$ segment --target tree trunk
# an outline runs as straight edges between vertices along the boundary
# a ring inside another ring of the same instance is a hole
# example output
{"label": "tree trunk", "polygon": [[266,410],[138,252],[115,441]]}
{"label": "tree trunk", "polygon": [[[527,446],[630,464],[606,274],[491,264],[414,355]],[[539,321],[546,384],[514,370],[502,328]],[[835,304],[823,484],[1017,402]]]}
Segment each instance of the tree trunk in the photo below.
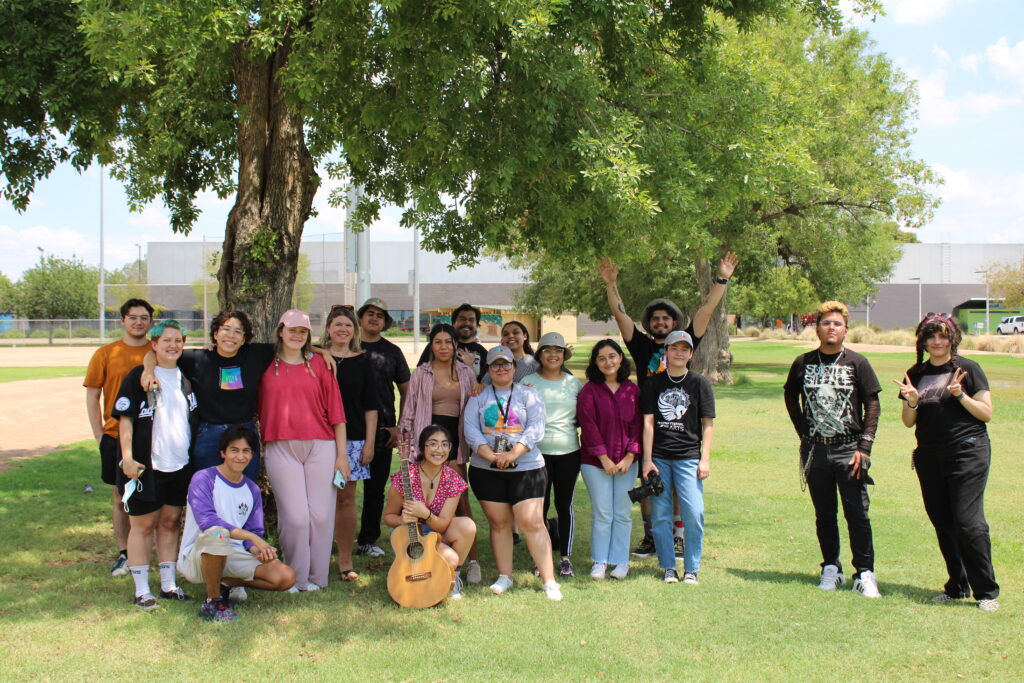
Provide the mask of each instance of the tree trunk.
{"label": "tree trunk", "polygon": [[[693,369],[706,377],[713,383],[731,384],[731,363],[733,358],[729,348],[729,332],[726,314],[727,313],[727,294],[714,311],[705,334],[691,364]],[[711,263],[706,259],[699,257],[696,261],[696,272],[702,300],[706,299],[713,285],[713,275]]]}
{"label": "tree trunk", "polygon": [[218,298],[221,308],[232,306],[248,313],[252,320],[257,341],[271,341],[279,316],[289,306],[295,281],[302,229],[310,213],[319,178],[305,143],[302,118],[287,105],[277,75],[287,64],[289,45],[287,41],[264,61],[254,62],[247,57],[245,44],[234,45],[232,64],[239,110],[238,137],[239,165],[236,201],[228,219],[218,276],[219,284]]}

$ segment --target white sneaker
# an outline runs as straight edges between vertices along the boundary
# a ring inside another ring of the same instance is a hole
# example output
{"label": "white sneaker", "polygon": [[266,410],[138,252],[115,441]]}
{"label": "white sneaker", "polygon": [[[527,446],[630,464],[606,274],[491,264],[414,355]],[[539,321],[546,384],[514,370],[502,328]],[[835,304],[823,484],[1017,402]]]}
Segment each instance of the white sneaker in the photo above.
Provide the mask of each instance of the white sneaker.
{"label": "white sneaker", "polygon": [[308,583],[303,591],[310,592],[320,591],[322,587],[314,583]]}
{"label": "white sneaker", "polygon": [[380,547],[373,543],[369,544],[364,544],[357,547],[355,554],[360,555],[365,555],[371,557],[383,557],[387,553]]}
{"label": "white sneaker", "polygon": [[504,574],[500,574],[497,580],[490,586],[490,590],[496,595],[500,595],[509,590],[513,585],[513,581],[511,577]]}
{"label": "white sneaker", "polygon": [[481,570],[478,562],[474,560],[470,560],[466,572],[466,577],[467,583],[474,585],[481,583],[482,579]]}
{"label": "white sneaker", "polygon": [[832,564],[824,565],[822,570],[818,587],[822,590],[827,591],[833,591],[839,586],[845,584],[845,577],[836,565]]}
{"label": "white sneaker", "polygon": [[983,599],[978,601],[977,605],[980,610],[988,612],[996,612],[999,608],[999,603],[997,599]]}
{"label": "white sneaker", "polygon": [[601,562],[595,562],[590,572],[590,576],[594,579],[600,580],[605,578],[607,563]]}
{"label": "white sneaker", "polygon": [[624,563],[622,564],[616,565],[610,573],[610,576],[615,579],[620,580],[624,579],[628,575],[629,569],[628,563]]}
{"label": "white sneaker", "polygon": [[560,585],[553,579],[547,582],[543,585],[543,589],[547,598],[553,601],[560,601],[563,597],[560,589]]}
{"label": "white sneaker", "polygon": [[882,597],[878,587],[876,578],[873,572],[869,570],[863,570],[860,574],[854,581],[853,586],[853,590],[869,598],[878,598]]}
{"label": "white sneaker", "polygon": [[231,588],[230,587],[228,598],[236,602],[243,602],[247,600],[247,592],[243,586],[236,586]]}
{"label": "white sneaker", "polygon": [[298,585],[294,585],[288,589],[287,592],[290,593],[299,593],[300,589],[296,586]]}
{"label": "white sneaker", "polygon": [[452,590],[449,596],[449,600],[461,600],[462,596],[462,591],[463,585],[461,577],[458,573],[454,579]]}

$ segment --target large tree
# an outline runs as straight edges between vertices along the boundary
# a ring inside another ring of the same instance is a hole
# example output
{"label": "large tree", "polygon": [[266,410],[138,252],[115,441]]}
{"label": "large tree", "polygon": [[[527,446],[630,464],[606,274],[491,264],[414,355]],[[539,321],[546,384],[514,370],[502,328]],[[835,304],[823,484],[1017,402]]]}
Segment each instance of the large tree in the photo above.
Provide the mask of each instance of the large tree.
{"label": "large tree", "polygon": [[[668,55],[658,61],[647,79],[623,84],[608,110],[626,124],[621,153],[637,169],[634,193],[657,202],[656,211],[625,224],[619,234],[571,235],[558,249],[547,249],[533,270],[536,285],[525,293],[523,302],[532,307],[584,311],[603,319],[610,314],[595,269],[598,254],[607,254],[622,265],[620,289],[628,309],[638,319],[644,302],[659,295],[674,299],[691,313],[712,287],[713,264],[727,247],[741,254],[737,278],[749,291],[784,283],[796,301],[811,291],[818,297],[859,301],[889,273],[897,257],[898,225],[914,228],[929,218],[934,202],[926,188],[935,179],[926,166],[908,153],[915,97],[910,82],[878,53],[862,31],[822,32],[801,17],[790,16],[745,33],[723,25],[722,39],[702,49],[700,72]],[[695,367],[716,380],[728,380],[729,356],[723,303],[695,359]],[[782,305],[759,292],[761,304]]]}
{"label": "large tree", "polygon": [[187,231],[197,218],[196,195],[205,189],[236,198],[226,230],[220,273],[220,302],[249,308],[264,339],[292,294],[302,229],[318,186],[317,163],[365,188],[368,198],[357,217],[366,226],[384,201],[407,206],[403,223],[420,226],[427,248],[453,251],[461,261],[471,261],[485,245],[507,249],[556,247],[566,236],[599,243],[617,224],[644,225],[666,200],[641,185],[646,173],[633,149],[645,112],[631,110],[627,99],[637,83],[654,82],[666,63],[689,62],[718,34],[722,16],[746,26],[796,7],[831,27],[840,19],[832,0],[677,0],[664,3],[566,2],[562,0],[449,0],[366,3],[320,0],[169,0],[145,3],[123,0],[13,0],[0,7],[0,90],[4,91],[2,158],[6,194],[22,207],[35,181],[65,158],[83,166],[94,152],[112,165],[135,206],[162,198],[176,230]]}

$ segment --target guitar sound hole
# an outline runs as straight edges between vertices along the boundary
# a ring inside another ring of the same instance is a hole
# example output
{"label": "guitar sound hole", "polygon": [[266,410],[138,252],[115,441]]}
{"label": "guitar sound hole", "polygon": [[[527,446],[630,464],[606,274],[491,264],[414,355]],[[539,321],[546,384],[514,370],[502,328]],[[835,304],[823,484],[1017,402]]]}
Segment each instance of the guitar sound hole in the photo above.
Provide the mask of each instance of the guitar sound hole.
{"label": "guitar sound hole", "polygon": [[412,543],[407,546],[407,554],[410,559],[416,560],[421,558],[424,554],[424,549],[421,543],[417,542],[416,543]]}

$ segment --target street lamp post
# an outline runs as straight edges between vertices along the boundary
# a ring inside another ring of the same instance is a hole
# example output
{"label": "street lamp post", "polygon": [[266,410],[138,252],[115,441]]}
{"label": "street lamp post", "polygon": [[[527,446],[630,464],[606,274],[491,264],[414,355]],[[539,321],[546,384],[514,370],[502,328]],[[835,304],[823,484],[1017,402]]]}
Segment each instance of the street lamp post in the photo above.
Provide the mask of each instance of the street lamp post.
{"label": "street lamp post", "polygon": [[922,304],[922,281],[920,277],[914,277],[908,279],[912,281],[917,281],[918,285],[918,308],[917,319],[919,323],[923,317]]}
{"label": "street lamp post", "polygon": [[[990,284],[987,276],[985,279],[986,291],[985,300],[986,298],[985,319],[985,334],[991,334],[990,321]],[[979,270],[981,271],[973,271],[977,274],[987,275],[987,271]]]}

